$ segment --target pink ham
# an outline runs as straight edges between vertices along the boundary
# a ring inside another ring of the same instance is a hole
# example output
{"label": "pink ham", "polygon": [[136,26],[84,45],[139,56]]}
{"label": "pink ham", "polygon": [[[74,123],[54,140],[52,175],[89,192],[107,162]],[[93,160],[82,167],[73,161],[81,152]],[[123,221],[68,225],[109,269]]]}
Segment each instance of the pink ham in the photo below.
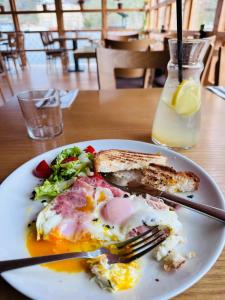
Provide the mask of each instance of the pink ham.
{"label": "pink ham", "polygon": [[135,228],[134,228],[128,233],[128,237],[134,237],[138,235],[143,233],[149,229],[151,227],[144,225],[140,226],[139,226]]}
{"label": "pink ham", "polygon": [[148,205],[155,209],[161,210],[168,209],[168,205],[165,204],[163,200],[149,195],[146,195],[146,199],[145,199]]}
{"label": "pink ham", "polygon": [[93,186],[94,187],[101,187],[110,189],[114,197],[122,197],[125,193],[121,190],[117,188],[112,186],[109,184],[103,179],[94,176],[92,177],[82,177],[82,181],[87,183]]}
{"label": "pink ham", "polygon": [[102,216],[105,220],[106,221],[112,224],[116,224],[120,225],[121,224],[126,220],[134,213],[134,209],[133,205],[129,199],[125,198],[120,198],[116,197],[118,198],[114,198],[106,203],[101,210]]}
{"label": "pink ham", "polygon": [[76,214],[76,208],[80,208],[85,206],[87,201],[85,197],[89,196],[93,197],[94,193],[94,189],[92,186],[81,180],[77,180],[71,189],[58,196],[54,199],[54,203],[53,210],[55,210],[57,214],[61,214],[64,217],[70,217]]}

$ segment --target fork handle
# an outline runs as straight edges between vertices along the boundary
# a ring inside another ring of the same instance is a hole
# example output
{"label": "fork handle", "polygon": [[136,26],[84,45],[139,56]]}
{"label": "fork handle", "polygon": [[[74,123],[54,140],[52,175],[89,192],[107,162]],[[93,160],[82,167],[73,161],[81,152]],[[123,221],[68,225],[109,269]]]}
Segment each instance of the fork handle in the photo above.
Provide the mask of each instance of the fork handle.
{"label": "fork handle", "polygon": [[0,273],[14,269],[40,264],[63,260],[67,259],[78,258],[92,258],[98,255],[96,250],[92,252],[75,252],[59,254],[50,255],[33,257],[12,260],[0,261]]}
{"label": "fork handle", "polygon": [[189,208],[203,214],[222,222],[225,223],[225,210],[210,206],[205,204],[194,202],[185,198],[181,197],[177,195],[171,194],[167,192],[161,192],[160,198],[161,196],[167,200],[177,203],[181,205]]}

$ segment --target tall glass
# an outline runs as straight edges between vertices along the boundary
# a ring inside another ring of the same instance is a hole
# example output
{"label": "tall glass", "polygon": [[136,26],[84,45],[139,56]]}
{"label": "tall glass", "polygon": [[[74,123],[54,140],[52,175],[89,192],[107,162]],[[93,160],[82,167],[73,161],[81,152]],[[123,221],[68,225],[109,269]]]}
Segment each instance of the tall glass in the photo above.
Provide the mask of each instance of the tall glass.
{"label": "tall glass", "polygon": [[183,81],[179,85],[178,78],[177,45],[177,39],[169,39],[170,59],[168,66],[168,77],[161,95],[158,105],[153,124],[152,135],[152,139],[154,143],[174,148],[190,148],[196,144],[198,140],[200,128],[201,104],[201,99],[200,76],[203,69],[203,65],[202,60],[207,49],[206,40],[201,40],[191,39],[183,41],[183,67],[182,71],[183,77]]}
{"label": "tall glass", "polygon": [[17,95],[18,99],[23,115],[27,129],[28,134],[32,139],[43,140],[47,139],[52,138],[62,133],[63,128],[62,111],[61,111],[59,95],[58,91],[54,89],[47,90],[40,90],[28,91],[22,92]]}

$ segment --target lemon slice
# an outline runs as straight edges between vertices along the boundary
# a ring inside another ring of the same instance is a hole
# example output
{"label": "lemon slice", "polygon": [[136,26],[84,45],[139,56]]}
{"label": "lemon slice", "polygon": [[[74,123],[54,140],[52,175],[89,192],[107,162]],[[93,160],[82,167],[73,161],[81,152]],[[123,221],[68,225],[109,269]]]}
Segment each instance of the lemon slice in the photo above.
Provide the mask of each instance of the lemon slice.
{"label": "lemon slice", "polygon": [[171,103],[171,105],[179,115],[190,116],[198,111],[201,105],[200,85],[191,80],[183,80],[179,85],[176,90],[173,96]]}

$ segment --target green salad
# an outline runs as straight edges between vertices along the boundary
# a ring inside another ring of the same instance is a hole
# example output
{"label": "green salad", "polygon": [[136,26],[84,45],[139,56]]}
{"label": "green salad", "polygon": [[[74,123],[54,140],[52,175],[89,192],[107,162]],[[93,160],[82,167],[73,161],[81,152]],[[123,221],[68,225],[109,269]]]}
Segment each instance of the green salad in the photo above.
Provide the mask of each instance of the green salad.
{"label": "green salad", "polygon": [[83,150],[79,148],[74,146],[75,147],[68,148],[61,151],[51,163],[49,166],[46,161],[41,161],[34,171],[35,175],[40,178],[45,178],[41,185],[35,187],[34,192],[34,200],[42,200],[44,199],[48,201],[52,199],[63,191],[70,187],[74,181],[77,176],[88,176],[93,175],[93,165],[94,153],[95,151],[93,147],[89,146]]}

